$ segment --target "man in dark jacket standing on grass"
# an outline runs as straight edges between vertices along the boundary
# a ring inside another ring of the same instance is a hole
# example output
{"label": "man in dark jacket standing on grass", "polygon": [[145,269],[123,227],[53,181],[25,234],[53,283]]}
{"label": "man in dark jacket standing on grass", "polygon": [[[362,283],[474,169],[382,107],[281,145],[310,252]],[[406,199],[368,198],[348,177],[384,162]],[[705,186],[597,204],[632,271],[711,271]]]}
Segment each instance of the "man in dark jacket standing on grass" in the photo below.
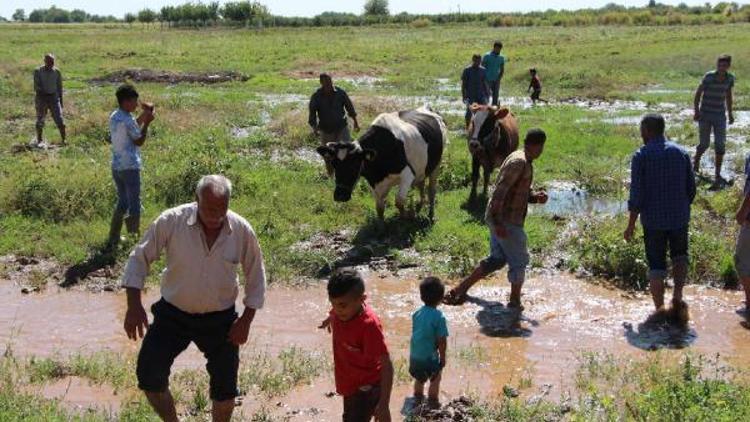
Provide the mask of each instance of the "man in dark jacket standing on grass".
{"label": "man in dark jacket standing on grass", "polygon": [[644,145],[634,155],[632,161],[630,196],[628,203],[630,214],[629,224],[623,235],[626,241],[632,240],[637,219],[640,215],[643,228],[646,254],[649,268],[649,277],[651,295],[657,312],[662,311],[664,304],[664,281],[667,275],[666,253],[669,248],[673,267],[674,289],[672,302],[673,310],[683,322],[687,322],[687,306],[682,299],[682,292],[688,269],[688,230],[691,206],[696,194],[695,178],[689,155],[684,149],[665,138],[665,120],[661,115],[647,114],[641,121],[640,129]]}
{"label": "man in dark jacket standing on grass", "polygon": [[62,113],[63,103],[63,89],[61,71],[55,67],[55,58],[53,54],[49,53],[44,56],[44,65],[37,68],[34,72],[35,105],[36,111],[36,143],[43,143],[43,131],[45,118],[48,110],[51,112],[53,119],[59,130],[61,138],[61,144],[64,145],[66,141],[66,131]]}
{"label": "man in dark jacket standing on grass", "polygon": [[[309,117],[308,122],[315,136],[319,138],[322,145],[332,142],[352,142],[347,120],[347,115],[352,119],[354,132],[359,132],[359,126],[355,109],[347,93],[342,89],[334,85],[330,75],[323,72],[320,76],[321,87],[312,95],[309,104]],[[327,173],[330,177],[333,173],[332,163],[326,162]]]}

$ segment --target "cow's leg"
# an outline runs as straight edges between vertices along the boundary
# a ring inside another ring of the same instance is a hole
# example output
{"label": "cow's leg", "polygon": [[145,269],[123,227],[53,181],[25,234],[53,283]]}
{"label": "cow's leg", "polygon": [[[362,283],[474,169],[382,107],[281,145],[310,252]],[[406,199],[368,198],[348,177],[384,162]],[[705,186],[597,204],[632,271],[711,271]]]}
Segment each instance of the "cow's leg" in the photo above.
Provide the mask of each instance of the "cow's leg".
{"label": "cow's leg", "polygon": [[419,191],[420,199],[417,205],[416,210],[417,213],[420,213],[426,202],[425,187],[425,180],[423,180],[415,185],[417,186],[417,187]]}
{"label": "cow's leg", "polygon": [[429,193],[428,191],[429,199],[429,219],[432,223],[434,220],[434,212],[436,195],[437,185],[437,181],[439,173],[439,168],[436,168],[429,177],[429,187],[428,185]]}
{"label": "cow's leg", "polygon": [[470,200],[475,200],[477,192],[477,187],[479,176],[480,164],[479,160],[476,155],[472,155],[472,172],[471,176],[472,184],[470,196]]}
{"label": "cow's leg", "polygon": [[399,190],[396,197],[396,207],[398,208],[401,218],[408,218],[405,205],[408,198],[409,189],[410,189],[415,179],[415,175],[414,174],[409,167],[405,167],[402,171],[400,176],[399,186]]}
{"label": "cow's leg", "polygon": [[372,189],[373,196],[375,200],[376,206],[376,211],[379,219],[384,221],[384,213],[386,202],[386,198],[390,187],[382,183]]}

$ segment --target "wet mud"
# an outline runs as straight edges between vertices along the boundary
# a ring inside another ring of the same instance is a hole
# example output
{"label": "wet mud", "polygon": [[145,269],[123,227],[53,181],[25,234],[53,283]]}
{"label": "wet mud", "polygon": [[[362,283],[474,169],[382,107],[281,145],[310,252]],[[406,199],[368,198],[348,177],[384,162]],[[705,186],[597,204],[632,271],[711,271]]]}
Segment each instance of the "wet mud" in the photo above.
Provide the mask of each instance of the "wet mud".
{"label": "wet mud", "polygon": [[250,76],[234,71],[221,71],[202,73],[186,73],[147,69],[124,69],[91,79],[90,82],[95,83],[120,83],[128,81],[137,82],[151,82],[168,84],[191,83],[211,84],[224,82],[239,81],[247,81]]}
{"label": "wet mud", "polygon": [[15,144],[11,146],[10,151],[13,154],[18,154],[28,152],[51,152],[56,151],[64,147],[58,143],[51,143],[47,141],[37,142],[35,138],[26,143],[21,143]]}
{"label": "wet mud", "polygon": [[[575,389],[572,382],[578,356],[585,351],[609,352],[618,356],[639,356],[661,348],[682,354],[684,350],[713,355],[720,353],[723,359],[741,367],[750,367],[750,331],[743,327],[744,318],[735,312],[741,301],[742,293],[695,286],[686,288],[685,300],[690,305],[691,321],[685,328],[649,320],[652,305],[647,294],[630,294],[596,285],[561,273],[536,276],[528,282],[523,299],[526,309],[520,313],[505,306],[510,287],[500,276],[483,282],[470,292],[470,300],[462,307],[441,307],[450,325],[449,356],[440,398],[445,404],[464,395],[477,394],[481,397],[496,398],[516,392],[525,400],[542,397],[558,399]],[[19,356],[63,356],[106,349],[135,354],[139,344],[127,341],[121,327],[125,302],[124,293],[94,293],[49,289],[40,293],[23,295],[14,283],[3,280],[0,284],[0,345],[11,348]],[[259,312],[252,329],[250,343],[243,350],[243,358],[249,359],[260,349],[273,354],[292,346],[330,353],[330,336],[316,328],[329,309],[323,281],[304,289],[271,288],[269,292],[265,309]],[[396,366],[407,362],[412,314],[420,305],[417,276],[394,277],[365,268],[369,303],[381,317]],[[250,396],[244,399],[240,411],[249,415],[262,408],[275,415],[293,420],[337,420],[340,416],[341,399],[327,394],[335,390],[331,374],[325,374],[310,385],[298,387],[288,395],[269,402]],[[176,360],[176,368],[203,368],[203,357],[193,345]],[[394,412],[407,406],[411,395],[409,382],[404,382],[395,387],[393,406]],[[147,305],[158,299],[158,292],[151,288],[144,301]],[[531,387],[520,388],[521,380],[527,380]],[[54,312],[54,318],[45,318],[50,312]]]}
{"label": "wet mud", "polygon": [[99,385],[85,379],[73,376],[74,377],[64,377],[51,383],[40,386],[35,386],[27,389],[27,393],[37,394],[46,399],[57,401],[67,410],[79,414],[91,411],[98,411],[113,416],[117,415],[122,405],[123,397],[111,386],[104,384]]}

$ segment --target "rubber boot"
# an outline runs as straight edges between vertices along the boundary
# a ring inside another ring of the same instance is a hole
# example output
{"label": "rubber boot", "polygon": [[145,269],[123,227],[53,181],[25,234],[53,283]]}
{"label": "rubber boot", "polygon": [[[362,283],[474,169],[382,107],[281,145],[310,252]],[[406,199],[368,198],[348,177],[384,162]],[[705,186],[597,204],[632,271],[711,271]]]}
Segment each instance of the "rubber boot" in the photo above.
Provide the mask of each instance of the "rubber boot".
{"label": "rubber boot", "polygon": [[41,144],[43,141],[43,129],[41,128],[36,128],[36,142],[37,144]]}
{"label": "rubber boot", "polygon": [[116,246],[121,240],[121,231],[124,219],[125,213],[126,212],[115,210],[111,221],[108,241],[108,245],[110,248]]}

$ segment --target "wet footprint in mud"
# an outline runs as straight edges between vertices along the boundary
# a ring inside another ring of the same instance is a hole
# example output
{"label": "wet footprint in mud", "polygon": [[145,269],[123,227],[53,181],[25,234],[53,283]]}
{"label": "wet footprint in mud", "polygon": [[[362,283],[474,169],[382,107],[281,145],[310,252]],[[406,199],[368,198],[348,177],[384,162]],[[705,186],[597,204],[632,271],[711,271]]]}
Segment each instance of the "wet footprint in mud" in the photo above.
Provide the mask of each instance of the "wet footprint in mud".
{"label": "wet footprint in mud", "polygon": [[630,322],[623,322],[624,334],[629,344],[643,350],[653,351],[665,348],[670,349],[680,349],[688,347],[694,343],[697,338],[697,334],[694,329],[689,326],[688,319],[687,306],[681,306],[676,309],[665,310],[661,310],[650,315],[644,322],[639,324],[636,330]]}

